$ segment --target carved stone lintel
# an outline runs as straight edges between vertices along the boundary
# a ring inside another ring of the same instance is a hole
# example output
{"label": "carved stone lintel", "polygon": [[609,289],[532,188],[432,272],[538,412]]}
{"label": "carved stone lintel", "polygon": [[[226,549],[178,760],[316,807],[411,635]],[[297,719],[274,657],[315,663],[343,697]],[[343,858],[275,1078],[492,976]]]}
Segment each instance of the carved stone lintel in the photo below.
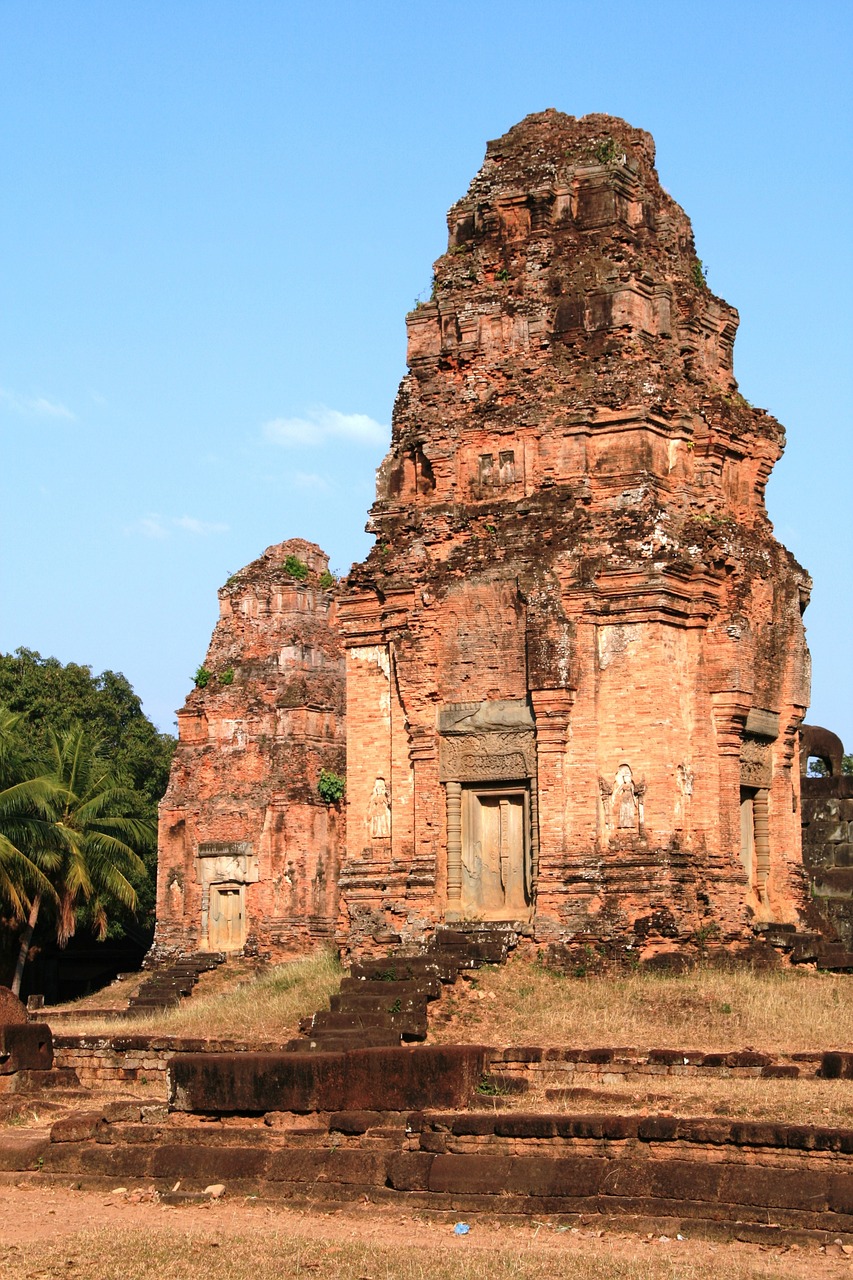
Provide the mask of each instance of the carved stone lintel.
{"label": "carved stone lintel", "polygon": [[740,785],[748,787],[765,788],[771,786],[772,776],[772,759],[770,742],[746,734],[742,742],[740,756]]}
{"label": "carved stone lintel", "polygon": [[495,730],[458,734],[445,734],[440,741],[440,780],[444,782],[515,781],[533,777],[535,773],[535,738],[532,731]]}

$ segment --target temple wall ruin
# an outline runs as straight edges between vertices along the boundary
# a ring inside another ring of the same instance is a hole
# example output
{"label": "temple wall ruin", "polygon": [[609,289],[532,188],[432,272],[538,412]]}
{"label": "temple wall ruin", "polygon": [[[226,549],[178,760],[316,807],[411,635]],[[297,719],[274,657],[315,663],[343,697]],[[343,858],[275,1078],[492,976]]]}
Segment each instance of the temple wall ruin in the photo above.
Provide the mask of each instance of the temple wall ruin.
{"label": "temple wall ruin", "polygon": [[[221,616],[205,663],[214,676],[179,712],[180,745],[162,810],[157,945],[160,950],[214,948],[231,892],[240,946],[278,956],[332,935],[345,952],[426,940],[440,923],[500,923],[540,941],[615,940],[648,956],[690,939],[742,940],[760,925],[797,925],[805,910],[797,733],[809,700],[809,660],[802,620],[811,585],[807,574],[776,540],[764,506],[764,487],[785,442],[781,425],[741,396],[732,367],[738,312],[708,288],[686,215],[659,184],[651,136],[613,117],[532,115],[488,147],[483,167],[448,216],[448,251],[435,263],[432,297],[407,316],[408,354],[368,528],[376,537],[370,555],[331,591],[320,549],[296,540],[271,549],[220,592]],[[343,772],[346,754],[346,816],[316,793],[320,768]],[[286,573],[288,555],[309,566],[303,581]]]}
{"label": "temple wall ruin", "polygon": [[178,713],[179,742],[160,816],[156,955],[204,950],[245,951],[279,957],[332,938],[337,907],[337,882],[346,821],[340,805],[325,803],[318,791],[319,772],[345,773],[343,649],[335,625],[335,594],[326,556],[315,545],[296,539],[271,547],[220,590],[220,615],[203,667],[202,680]]}
{"label": "temple wall ruin", "polygon": [[[547,112],[528,118],[488,148],[483,168],[448,217],[448,252],[435,264],[433,298],[409,315],[409,367],[396,402],[390,451],[379,471],[371,525],[377,545],[349,576],[339,604],[348,657],[349,827],[338,938],[347,946],[369,946],[374,935],[420,940],[441,920],[505,920],[538,938],[633,935],[647,947],[713,930],[733,940],[763,921],[796,922],[801,901],[798,768],[793,767],[795,734],[808,702],[809,673],[801,617],[811,582],[771,533],[763,490],[785,439],[779,423],[740,396],[731,366],[738,313],[706,286],[686,215],[658,185],[651,137],[611,117],[571,118]],[[388,804],[381,837],[371,825],[379,790]]]}

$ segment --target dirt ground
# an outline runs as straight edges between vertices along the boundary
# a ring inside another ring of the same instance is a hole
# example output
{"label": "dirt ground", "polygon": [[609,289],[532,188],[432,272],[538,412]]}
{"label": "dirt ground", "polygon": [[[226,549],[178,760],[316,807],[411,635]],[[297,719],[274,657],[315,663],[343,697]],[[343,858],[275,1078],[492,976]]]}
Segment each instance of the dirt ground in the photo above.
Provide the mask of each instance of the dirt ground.
{"label": "dirt ground", "polygon": [[[517,1224],[477,1218],[470,1219],[470,1234],[457,1238],[452,1220],[424,1219],[400,1213],[400,1209],[363,1203],[350,1209],[323,1213],[227,1197],[199,1204],[168,1206],[160,1203],[149,1189],[115,1190],[108,1194],[60,1187],[46,1188],[9,1184],[0,1186],[0,1265],[21,1280],[58,1273],[44,1269],[45,1247],[78,1244],[89,1236],[143,1236],[151,1246],[163,1235],[184,1239],[196,1250],[202,1245],[226,1244],[230,1238],[269,1235],[307,1241],[315,1248],[343,1244],[368,1245],[377,1258],[405,1244],[407,1250],[449,1260],[481,1251],[501,1253],[522,1251],[546,1266],[544,1274],[567,1275],[582,1271],[594,1254],[598,1267],[604,1262],[620,1275],[647,1274],[651,1255],[658,1255],[666,1274],[809,1278],[853,1277],[853,1246],[804,1244],[785,1247],[634,1235],[566,1227],[534,1220]],[[83,1268],[88,1280],[110,1273]]]}

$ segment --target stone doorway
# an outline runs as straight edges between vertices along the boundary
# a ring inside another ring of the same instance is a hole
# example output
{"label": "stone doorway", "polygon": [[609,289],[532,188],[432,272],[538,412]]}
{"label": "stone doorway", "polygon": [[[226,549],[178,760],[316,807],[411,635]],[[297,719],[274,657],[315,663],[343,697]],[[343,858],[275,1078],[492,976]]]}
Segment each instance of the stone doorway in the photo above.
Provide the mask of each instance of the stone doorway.
{"label": "stone doorway", "polygon": [[208,927],[208,943],[210,951],[238,951],[244,946],[246,933],[245,924],[244,891],[242,885],[211,885],[210,892]]}
{"label": "stone doorway", "polygon": [[520,921],[529,919],[532,901],[531,884],[530,799],[528,785],[509,786],[499,785],[466,785],[462,790],[462,881],[461,904],[463,918],[490,920]]}
{"label": "stone doorway", "polygon": [[766,898],[770,866],[768,789],[741,786],[740,792],[741,843],[740,858],[750,886],[763,902]]}

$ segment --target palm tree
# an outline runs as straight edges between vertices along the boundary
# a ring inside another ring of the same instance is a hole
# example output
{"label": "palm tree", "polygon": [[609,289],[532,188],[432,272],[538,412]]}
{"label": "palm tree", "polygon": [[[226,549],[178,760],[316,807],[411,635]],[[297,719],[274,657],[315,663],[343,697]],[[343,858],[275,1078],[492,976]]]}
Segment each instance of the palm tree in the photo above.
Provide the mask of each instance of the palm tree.
{"label": "palm tree", "polygon": [[26,756],[19,730],[22,717],[0,704],[0,899],[8,908],[14,921],[22,920],[31,906],[30,894],[52,897],[54,891],[45,872],[56,865],[53,820],[58,791],[55,781]]}
{"label": "palm tree", "polygon": [[48,898],[39,890],[32,897],[26,926],[23,932],[12,990],[18,993],[35,926],[44,903],[52,900],[56,915],[55,924],[57,943],[63,948],[76,931],[78,909],[85,906],[98,939],[105,938],[109,915],[118,905],[135,911],[137,896],[131,877],[146,874],[140,854],[157,837],[154,821],[132,815],[132,798],[123,777],[114,771],[97,738],[88,734],[82,726],[73,727],[61,735],[50,734],[50,776],[56,788],[51,807],[51,828],[44,868],[52,888]]}

